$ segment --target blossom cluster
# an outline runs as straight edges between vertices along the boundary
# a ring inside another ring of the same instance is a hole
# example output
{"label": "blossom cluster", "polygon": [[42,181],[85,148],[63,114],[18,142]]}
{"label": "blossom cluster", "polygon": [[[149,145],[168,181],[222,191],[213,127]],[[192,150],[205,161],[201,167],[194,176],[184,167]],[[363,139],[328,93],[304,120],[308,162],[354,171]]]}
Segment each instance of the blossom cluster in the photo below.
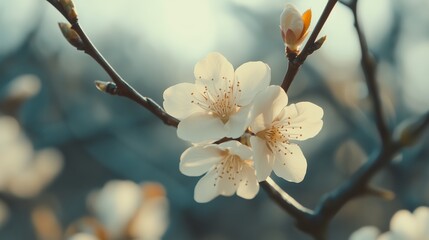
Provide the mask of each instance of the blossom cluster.
{"label": "blossom cluster", "polygon": [[314,137],[321,129],[323,124],[322,120],[323,112],[322,108],[310,102],[304,102],[288,105],[288,97],[283,89],[279,86],[269,85],[271,80],[271,71],[268,65],[262,62],[248,62],[242,65],[235,70],[230,62],[220,53],[211,53],[203,59],[197,63],[194,70],[195,83],[180,83],[165,90],[163,106],[168,113],[180,120],[177,131],[178,137],[184,140],[191,142],[193,146],[184,151],[180,159],[180,171],[184,174],[190,176],[199,176],[205,174],[196,185],[194,197],[197,202],[208,202],[219,195],[230,196],[235,193],[242,198],[249,199],[254,198],[259,189],[259,182],[267,179],[272,171],[278,176],[288,181],[297,183],[302,181],[306,173],[307,165],[306,160],[300,148],[294,141],[299,141]]}

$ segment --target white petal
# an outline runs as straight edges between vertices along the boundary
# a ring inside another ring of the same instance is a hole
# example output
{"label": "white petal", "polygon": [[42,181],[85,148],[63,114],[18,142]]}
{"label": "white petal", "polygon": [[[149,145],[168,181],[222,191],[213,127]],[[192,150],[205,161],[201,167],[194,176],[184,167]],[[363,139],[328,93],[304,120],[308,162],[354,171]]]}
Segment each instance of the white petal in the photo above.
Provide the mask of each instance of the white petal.
{"label": "white petal", "polygon": [[420,234],[423,236],[429,236],[429,208],[427,207],[420,207],[415,210],[414,211],[414,216],[419,225],[418,224]]}
{"label": "white petal", "polygon": [[349,239],[350,240],[376,240],[378,235],[380,234],[380,232],[376,227],[372,226],[366,226],[359,229],[353,233],[352,234]]}
{"label": "white petal", "polygon": [[254,161],[256,173],[258,181],[263,181],[271,174],[273,167],[274,157],[272,153],[267,147],[266,142],[262,139],[258,137],[252,136],[250,139],[251,145],[254,152]]}
{"label": "white petal", "polygon": [[188,176],[199,176],[203,174],[213,167],[216,164],[223,159],[222,153],[223,151],[216,145],[210,144],[212,145],[204,145],[191,147],[185,150],[181,156],[180,161],[180,171],[184,174]]}
{"label": "white petal", "polygon": [[181,120],[189,116],[194,113],[204,111],[202,108],[191,102],[195,98],[190,94],[193,92],[199,92],[195,84],[187,83],[181,83],[176,85],[175,85],[168,88],[164,91],[163,96],[164,100],[163,105],[166,112],[175,117]]}
{"label": "white petal", "polygon": [[408,238],[404,238],[404,237],[391,232],[387,232],[385,233],[384,233],[377,238],[377,240],[409,240]]}
{"label": "white petal", "polygon": [[252,116],[253,120],[250,126],[253,132],[256,133],[265,129],[269,128],[274,120],[281,111],[287,104],[288,98],[286,94],[282,88],[278,86],[270,86],[258,94],[255,98],[254,105],[252,111]]}
{"label": "white petal", "polygon": [[237,138],[241,136],[245,131],[248,127],[251,119],[251,111],[253,108],[253,106],[249,105],[245,107],[241,107],[238,112],[234,114],[229,117],[229,121],[225,124],[225,126],[228,130],[227,138],[228,137],[233,138]]}
{"label": "white petal", "polygon": [[208,202],[210,201],[219,195],[218,191],[217,190],[217,184],[216,179],[218,176],[214,170],[211,170],[204,176],[199,180],[195,188],[194,193],[194,198],[196,202],[203,203]]}
{"label": "white petal", "polygon": [[238,105],[243,106],[250,104],[253,99],[257,93],[265,89],[269,85],[271,78],[271,71],[268,65],[262,62],[258,61],[259,62],[248,62],[242,65],[236,70],[235,74],[235,78],[239,83],[239,89],[241,90],[241,94],[237,102]]}
{"label": "white petal", "polygon": [[243,179],[240,183],[237,190],[237,195],[243,198],[247,199],[251,199],[255,197],[259,190],[259,186],[255,171],[253,168],[246,164],[245,164],[242,169],[243,173],[242,172]]}
{"label": "white petal", "polygon": [[292,30],[297,37],[299,37],[304,27],[304,24],[302,20],[301,15],[295,7],[291,4],[287,4],[285,8],[280,16],[280,26],[282,30],[286,33],[288,29]]}
{"label": "white petal", "polygon": [[194,69],[194,73],[196,81],[203,80],[207,80],[212,81],[210,80],[218,81],[224,78],[227,79],[233,80],[234,76],[234,70],[232,65],[222,54],[215,52],[209,54],[203,59],[196,64]]}
{"label": "white petal", "polygon": [[[239,173],[235,175],[234,179],[230,178],[225,176],[225,177],[219,179],[217,185],[217,190],[220,195],[227,196],[232,196],[236,191],[239,185],[240,179],[242,179],[242,172],[239,172]],[[227,171],[226,169],[223,171]]]}
{"label": "white petal", "polygon": [[302,152],[299,146],[295,144],[286,144],[284,145],[287,149],[286,154],[282,152],[276,154],[276,156],[273,169],[276,175],[288,181],[297,183],[301,182],[304,178],[306,173],[307,167],[307,163],[305,157]]}
{"label": "white petal", "polygon": [[323,109],[315,104],[308,102],[301,102],[296,104],[292,104],[284,109],[281,113],[281,121],[283,121],[288,133],[287,137],[292,140],[305,140],[313,137],[319,133],[323,125],[323,121],[321,119],[323,116]]}
{"label": "white petal", "polygon": [[412,214],[409,211],[405,210],[401,210],[397,212],[396,212],[392,218],[390,224],[390,228],[392,232],[398,235],[400,235],[408,237],[407,239],[412,239],[416,236],[415,228],[418,224],[416,220]]}
{"label": "white petal", "polygon": [[229,141],[219,144],[219,146],[221,149],[228,150],[230,154],[239,156],[242,160],[247,160],[252,158],[253,153],[251,148],[247,146],[240,143],[240,142],[233,140],[235,141]]}
{"label": "white petal", "polygon": [[184,119],[179,123],[177,131],[178,137],[184,140],[196,143],[204,141],[213,141],[218,140],[226,136],[227,132],[223,123],[221,120],[211,115],[204,113],[196,113]]}

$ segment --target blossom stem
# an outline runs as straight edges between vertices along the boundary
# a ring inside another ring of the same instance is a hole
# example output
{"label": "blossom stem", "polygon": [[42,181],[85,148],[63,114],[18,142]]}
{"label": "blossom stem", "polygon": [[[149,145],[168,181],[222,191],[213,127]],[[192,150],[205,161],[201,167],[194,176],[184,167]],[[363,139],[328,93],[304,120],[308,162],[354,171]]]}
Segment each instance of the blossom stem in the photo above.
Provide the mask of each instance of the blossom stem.
{"label": "blossom stem", "polygon": [[288,68],[283,81],[281,87],[287,92],[299,69],[309,55],[314,52],[315,48],[316,39],[331,12],[338,0],[329,0],[324,9],[316,25],[304,47],[300,53],[294,57],[289,58]]}

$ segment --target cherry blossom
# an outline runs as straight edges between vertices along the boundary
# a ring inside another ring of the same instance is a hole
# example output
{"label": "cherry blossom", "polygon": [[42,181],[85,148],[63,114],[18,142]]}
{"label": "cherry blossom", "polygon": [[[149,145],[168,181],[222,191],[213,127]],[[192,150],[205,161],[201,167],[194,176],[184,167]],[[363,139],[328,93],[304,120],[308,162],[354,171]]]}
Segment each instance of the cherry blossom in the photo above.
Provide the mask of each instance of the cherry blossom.
{"label": "cherry blossom", "polygon": [[251,103],[255,95],[268,86],[271,78],[271,72],[269,66],[262,62],[248,62],[237,68],[235,72],[233,67],[224,56],[219,53],[211,53],[195,65],[194,73],[195,77],[195,83],[180,83],[165,90],[163,95],[164,99],[163,106],[168,113],[180,120],[178,127],[177,134],[181,139],[196,143],[206,141],[215,141],[225,137],[236,138],[242,135],[250,121],[249,117],[251,108]]}
{"label": "cherry blossom", "polygon": [[322,127],[323,123],[321,119],[323,115],[323,109],[313,103],[307,102],[301,102],[287,106],[288,98],[286,94],[282,88],[278,86],[269,86],[255,98],[254,107],[254,119],[250,125],[250,131],[252,136],[250,137],[251,147],[253,148],[256,173],[259,181],[265,180],[274,169],[275,174],[290,182],[301,182],[306,174],[307,165],[305,157],[302,152],[300,147],[291,141],[302,141],[313,137],[318,134]]}
{"label": "cherry blossom", "polygon": [[379,235],[380,231],[375,227],[371,226],[367,226],[363,227],[352,234],[349,239],[352,240],[424,240],[429,239],[429,208],[423,206],[418,208],[412,213],[406,210],[401,210],[395,213],[391,220],[390,225],[390,231]]}
{"label": "cherry blossom", "polygon": [[253,199],[259,190],[259,186],[253,166],[252,155],[252,149],[246,146],[237,141],[228,141],[218,145],[214,144],[198,145],[189,148],[181,155],[180,171],[187,176],[199,176],[205,173],[205,175],[200,179],[195,188],[194,197],[196,201],[201,203],[208,202],[220,195],[227,196],[231,196],[236,192],[238,196],[247,199]]}

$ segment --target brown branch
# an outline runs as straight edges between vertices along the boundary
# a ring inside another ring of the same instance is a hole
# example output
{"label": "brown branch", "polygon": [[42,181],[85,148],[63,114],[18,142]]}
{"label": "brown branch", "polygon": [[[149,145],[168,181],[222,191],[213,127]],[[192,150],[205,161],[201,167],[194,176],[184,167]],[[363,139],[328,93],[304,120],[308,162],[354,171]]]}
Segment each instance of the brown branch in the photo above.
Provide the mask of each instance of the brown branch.
{"label": "brown branch", "polygon": [[[316,39],[322,28],[329,16],[331,12],[338,0],[329,0],[324,9],[313,31],[301,52],[297,55],[293,53],[288,55],[288,68],[283,81],[281,87],[287,92],[291,84],[299,70],[301,65],[303,64],[307,57],[320,47],[322,45],[317,43]],[[322,39],[322,44],[325,39]]]}
{"label": "brown branch", "polygon": [[124,80],[106,60],[97,49],[94,45],[81,27],[76,19],[70,19],[66,13],[64,9],[58,1],[52,0],[46,0],[50,3],[62,13],[65,18],[69,21],[72,26],[71,28],[79,35],[80,39],[83,43],[82,49],[78,48],[78,50],[82,50],[96,61],[106,72],[110,77],[116,86],[116,91],[110,92],[112,95],[116,95],[126,97],[132,100],[147,109],[160,119],[167,125],[177,127],[179,120],[178,120],[164,111],[164,109],[152,99],[147,97],[143,96]]}
{"label": "brown branch", "polygon": [[313,211],[303,206],[292,197],[285,192],[269,177],[266,181],[260,182],[260,184],[270,197],[272,199],[281,207],[298,221],[304,221],[313,214]]}
{"label": "brown branch", "polygon": [[361,53],[361,63],[369,93],[374,109],[375,117],[375,122],[381,138],[383,144],[386,144],[390,136],[390,132],[387,125],[383,115],[382,105],[376,78],[376,70],[377,66],[375,61],[369,50],[368,45],[363,32],[360,26],[358,19],[357,8],[357,4],[358,0],[354,0],[348,4],[344,3],[343,4],[349,7],[353,14],[354,18],[354,24],[358,37],[360,45]]}

